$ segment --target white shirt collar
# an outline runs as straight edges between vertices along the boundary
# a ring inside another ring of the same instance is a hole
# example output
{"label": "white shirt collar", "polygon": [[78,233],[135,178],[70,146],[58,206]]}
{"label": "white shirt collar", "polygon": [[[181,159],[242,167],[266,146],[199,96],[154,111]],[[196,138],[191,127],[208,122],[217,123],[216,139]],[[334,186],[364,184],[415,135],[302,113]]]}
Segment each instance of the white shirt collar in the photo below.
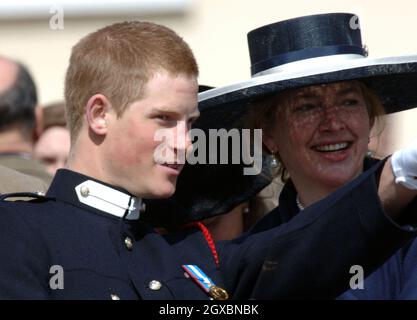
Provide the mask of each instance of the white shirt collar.
{"label": "white shirt collar", "polygon": [[129,220],[135,220],[140,218],[140,212],[144,212],[145,205],[140,198],[134,197],[112,188],[91,180],[87,180],[75,187],[75,191],[80,202],[84,204],[105,212],[121,218],[124,217]]}

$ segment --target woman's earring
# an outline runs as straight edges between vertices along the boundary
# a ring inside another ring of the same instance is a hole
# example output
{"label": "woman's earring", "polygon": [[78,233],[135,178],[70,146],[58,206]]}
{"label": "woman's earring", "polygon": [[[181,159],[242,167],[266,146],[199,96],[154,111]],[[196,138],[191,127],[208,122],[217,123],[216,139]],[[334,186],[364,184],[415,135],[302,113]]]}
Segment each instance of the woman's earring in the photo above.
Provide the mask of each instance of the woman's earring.
{"label": "woman's earring", "polygon": [[273,154],[272,152],[271,157],[270,164],[271,168],[275,169],[277,168],[279,164],[277,159],[274,152]]}

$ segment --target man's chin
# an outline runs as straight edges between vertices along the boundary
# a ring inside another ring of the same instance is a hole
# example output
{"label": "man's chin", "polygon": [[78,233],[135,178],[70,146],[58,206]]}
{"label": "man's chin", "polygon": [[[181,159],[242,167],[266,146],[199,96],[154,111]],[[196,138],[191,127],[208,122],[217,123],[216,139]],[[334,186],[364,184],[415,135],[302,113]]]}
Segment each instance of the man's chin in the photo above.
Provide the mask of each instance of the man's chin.
{"label": "man's chin", "polygon": [[155,190],[154,190],[142,198],[155,199],[163,199],[168,198],[174,195],[176,189],[175,184],[172,184],[168,183],[163,186],[161,186]]}

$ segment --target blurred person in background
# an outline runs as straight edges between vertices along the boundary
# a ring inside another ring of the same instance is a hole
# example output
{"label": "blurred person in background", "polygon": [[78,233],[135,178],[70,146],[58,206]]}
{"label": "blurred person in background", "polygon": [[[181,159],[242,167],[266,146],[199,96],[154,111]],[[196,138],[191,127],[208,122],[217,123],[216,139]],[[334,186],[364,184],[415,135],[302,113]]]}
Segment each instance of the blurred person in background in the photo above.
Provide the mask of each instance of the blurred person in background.
{"label": "blurred person in background", "polygon": [[57,170],[65,166],[70,150],[70,133],[66,126],[65,111],[65,102],[58,102],[45,106],[43,109],[43,130],[35,146],[34,153],[35,158],[42,162],[46,167],[48,172],[53,176]]}
{"label": "blurred person in background", "polygon": [[49,184],[52,177],[38,160],[33,159],[34,146],[42,130],[42,109],[38,105],[36,89],[35,83],[26,67],[20,63],[4,57],[0,57],[0,164],[18,171],[41,179]]}
{"label": "blurred person in background", "polygon": [[12,169],[0,165],[0,194],[5,194],[21,192],[32,192],[38,194],[43,194],[46,192],[48,185],[42,180],[35,177],[26,175]]}

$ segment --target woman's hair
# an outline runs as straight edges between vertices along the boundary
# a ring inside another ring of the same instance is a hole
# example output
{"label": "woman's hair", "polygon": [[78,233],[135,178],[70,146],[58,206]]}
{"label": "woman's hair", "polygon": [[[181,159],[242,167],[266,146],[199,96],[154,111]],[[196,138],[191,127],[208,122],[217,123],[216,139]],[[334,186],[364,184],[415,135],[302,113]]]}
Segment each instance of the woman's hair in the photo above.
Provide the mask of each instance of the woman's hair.
{"label": "woman's hair", "polygon": [[[248,113],[246,115],[244,123],[246,128],[253,129],[262,129],[263,132],[270,132],[274,124],[276,113],[280,105],[291,103],[292,96],[288,94],[290,91],[283,91],[254,101],[250,104]],[[382,103],[378,96],[362,82],[358,81],[359,87],[366,104],[368,113],[372,126],[377,128],[376,133],[378,136],[383,131],[383,125],[381,116],[385,114],[384,108]],[[275,155],[279,161],[279,165],[276,171],[275,175],[280,177],[283,182],[287,181],[289,177],[288,173],[278,154]],[[266,148],[264,143],[263,148],[264,154],[270,154],[270,151]]]}

